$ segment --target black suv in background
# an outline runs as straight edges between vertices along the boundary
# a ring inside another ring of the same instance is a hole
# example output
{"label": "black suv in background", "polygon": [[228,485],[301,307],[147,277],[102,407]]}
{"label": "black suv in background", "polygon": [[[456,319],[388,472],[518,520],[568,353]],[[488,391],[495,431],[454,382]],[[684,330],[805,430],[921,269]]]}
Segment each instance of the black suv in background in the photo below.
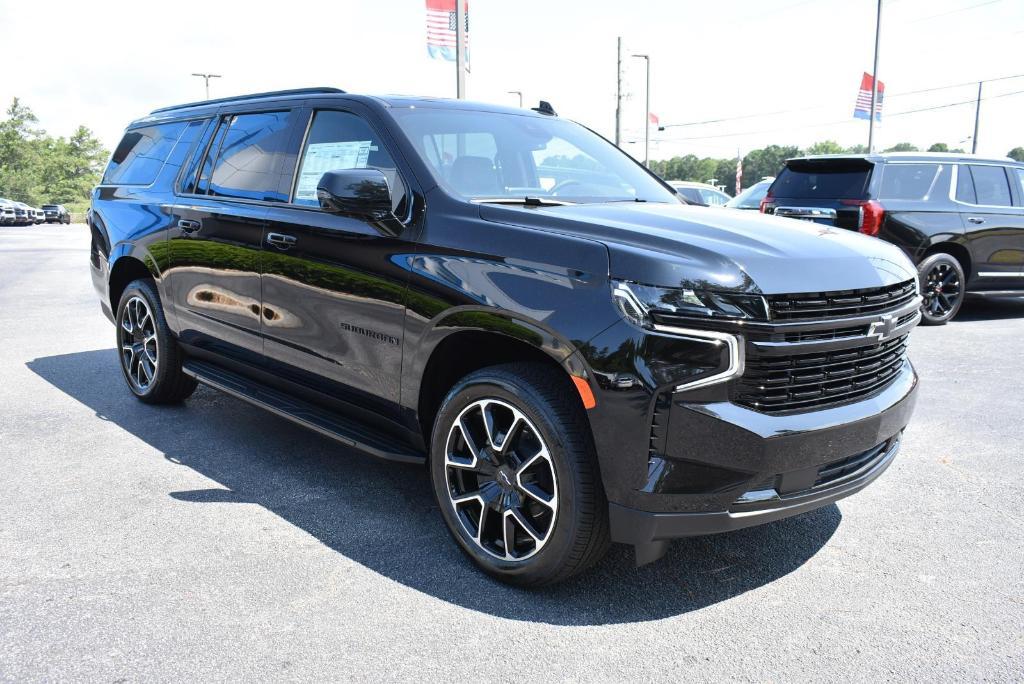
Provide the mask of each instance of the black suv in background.
{"label": "black suv in background", "polygon": [[70,224],[71,220],[70,213],[63,205],[51,204],[45,204],[40,207],[44,214],[44,219],[47,224],[53,222],[66,224]]}
{"label": "black suv in background", "polygon": [[966,294],[990,296],[1024,294],[1024,165],[1008,159],[986,159],[968,155],[905,153],[870,155],[815,156],[788,160],[760,206],[763,212],[835,226],[872,235],[899,246],[918,266],[923,297],[923,323],[941,325],[956,316]]}
{"label": "black suv in background", "polygon": [[179,402],[204,383],[377,457],[427,466],[443,518],[458,544],[484,570],[506,581],[533,586],[566,578],[599,560],[610,542],[633,544],[640,563],[657,559],[671,538],[732,530],[812,510],[863,489],[892,463],[916,398],[917,377],[906,355],[908,335],[920,318],[916,271],[900,249],[862,235],[753,214],[686,207],[669,187],[606,140],[544,107],[531,111],[458,101],[353,95],[327,88],[253,95],[159,109],[129,126],[91,199],[91,272],[103,311],[115,323],[117,356],[128,388],[145,403]]}

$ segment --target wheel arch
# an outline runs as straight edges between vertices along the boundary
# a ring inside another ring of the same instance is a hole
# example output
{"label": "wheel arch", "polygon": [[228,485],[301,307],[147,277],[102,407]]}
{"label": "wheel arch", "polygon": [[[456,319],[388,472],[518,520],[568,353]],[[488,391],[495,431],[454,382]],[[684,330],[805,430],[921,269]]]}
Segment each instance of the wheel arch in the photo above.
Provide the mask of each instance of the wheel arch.
{"label": "wheel arch", "polygon": [[949,241],[945,241],[932,244],[922,253],[919,263],[931,256],[937,253],[943,253],[955,257],[964,270],[965,278],[970,281],[973,271],[973,265],[971,255],[969,249],[961,243]]}
{"label": "wheel arch", "polygon": [[125,288],[134,280],[148,278],[157,282],[160,274],[152,263],[148,264],[135,255],[122,255],[112,260],[108,282],[108,295],[111,311],[116,314],[118,304]]}
{"label": "wheel arch", "polygon": [[444,398],[459,379],[484,367],[515,362],[537,362],[561,373],[574,396],[579,396],[573,378],[587,379],[589,374],[574,345],[533,322],[489,311],[463,310],[451,313],[433,327],[423,338],[426,342],[415,356],[407,378],[420,380],[414,388],[409,381],[409,396],[415,398],[415,411],[424,443],[429,445],[435,418]]}

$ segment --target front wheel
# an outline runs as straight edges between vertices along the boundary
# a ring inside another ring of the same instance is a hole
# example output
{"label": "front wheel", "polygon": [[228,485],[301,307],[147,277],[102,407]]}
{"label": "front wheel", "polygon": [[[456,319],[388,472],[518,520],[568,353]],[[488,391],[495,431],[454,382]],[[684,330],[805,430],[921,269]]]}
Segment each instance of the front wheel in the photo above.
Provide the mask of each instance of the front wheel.
{"label": "front wheel", "polygon": [[918,267],[921,290],[923,298],[922,311],[922,323],[926,325],[944,325],[956,315],[963,302],[966,277],[962,266],[956,258],[946,253],[936,253],[925,259]]}
{"label": "front wheel", "polygon": [[581,403],[572,386],[559,370],[525,362],[484,368],[465,377],[447,394],[435,422],[431,445],[431,476],[437,500],[448,528],[460,546],[478,566],[497,579],[523,586],[538,586],[561,581],[589,567],[603,556],[609,545],[608,511],[589,428]]}
{"label": "front wheel", "polygon": [[131,391],[143,402],[157,404],[180,402],[192,394],[196,387],[196,381],[182,372],[180,350],[166,322],[157,291],[151,280],[135,280],[124,289],[117,310],[117,347],[122,372]]}

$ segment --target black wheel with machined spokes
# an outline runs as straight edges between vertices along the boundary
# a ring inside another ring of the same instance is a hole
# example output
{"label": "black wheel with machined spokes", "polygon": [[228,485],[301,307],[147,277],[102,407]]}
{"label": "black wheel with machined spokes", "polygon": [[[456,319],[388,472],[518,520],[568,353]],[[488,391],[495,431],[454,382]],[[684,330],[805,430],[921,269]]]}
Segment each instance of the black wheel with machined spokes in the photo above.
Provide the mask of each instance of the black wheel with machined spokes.
{"label": "black wheel with machined spokes", "polygon": [[159,360],[159,350],[157,338],[155,318],[148,304],[141,296],[135,295],[128,299],[122,310],[118,331],[118,338],[122,367],[127,379],[137,393],[146,393],[157,376]]}
{"label": "black wheel with machined spokes", "polygon": [[158,292],[152,280],[141,279],[130,282],[121,295],[115,314],[117,350],[123,375],[133,394],[146,403],[158,404],[179,402],[190,396],[196,387],[196,381],[182,371],[182,355],[176,339],[171,332],[164,316]]}
{"label": "black wheel with machined spokes", "polygon": [[595,564],[609,547],[608,503],[603,489],[587,416],[572,381],[561,369],[546,364],[519,362],[491,366],[469,373],[452,387],[438,409],[431,436],[430,470],[434,492],[445,523],[462,550],[485,572],[503,581],[523,586],[539,586],[561,581]]}
{"label": "black wheel with machined spokes", "polygon": [[460,412],[449,431],[445,453],[445,471],[449,500],[464,530],[485,553],[505,561],[521,561],[529,558],[542,549],[550,537],[556,520],[558,505],[557,478],[550,452],[538,430],[522,412],[511,404],[496,398],[485,398],[472,403]]}
{"label": "black wheel with machined spokes", "polygon": [[930,256],[920,264],[919,270],[922,298],[922,323],[929,325],[942,325],[952,319],[960,309],[964,298],[965,278],[963,268],[957,259],[950,254],[938,253]]}

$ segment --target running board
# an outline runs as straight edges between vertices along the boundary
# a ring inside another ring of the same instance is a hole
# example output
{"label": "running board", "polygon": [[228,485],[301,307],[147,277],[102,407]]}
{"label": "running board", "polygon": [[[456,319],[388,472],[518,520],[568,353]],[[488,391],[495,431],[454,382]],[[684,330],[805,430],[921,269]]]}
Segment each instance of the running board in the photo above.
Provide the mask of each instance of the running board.
{"label": "running board", "polygon": [[379,458],[407,463],[421,464],[425,462],[425,455],[393,437],[357,421],[327,410],[246,377],[210,363],[189,358],[183,364],[183,371],[201,383],[271,412],[293,422],[316,431],[345,445]]}

